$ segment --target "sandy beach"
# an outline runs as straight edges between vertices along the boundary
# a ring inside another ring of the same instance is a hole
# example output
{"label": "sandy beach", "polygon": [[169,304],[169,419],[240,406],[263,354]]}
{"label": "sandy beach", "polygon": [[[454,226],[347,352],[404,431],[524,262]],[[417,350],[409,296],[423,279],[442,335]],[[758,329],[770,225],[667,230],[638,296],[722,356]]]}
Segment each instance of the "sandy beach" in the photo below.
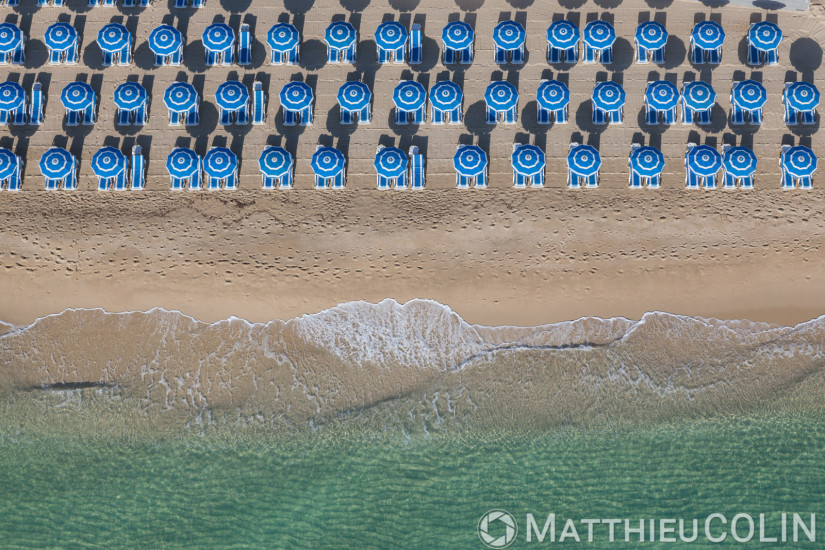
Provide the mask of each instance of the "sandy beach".
{"label": "sandy beach", "polygon": [[[778,155],[782,144],[805,144],[821,155],[825,151],[820,134],[783,124],[781,94],[786,81],[809,80],[820,85],[824,29],[821,5],[808,12],[776,12],[738,7],[712,8],[697,2],[584,2],[567,0],[558,5],[527,0],[287,1],[263,9],[253,2],[210,2],[200,10],[85,8],[85,2],[69,2],[69,8],[1,8],[29,34],[26,67],[4,67],[8,80],[41,81],[48,92],[47,118],[42,127],[0,128],[0,142],[27,159],[23,192],[0,196],[0,258],[6,292],[0,296],[0,319],[21,325],[68,307],[102,307],[111,311],[144,310],[160,305],[210,322],[233,315],[256,321],[290,318],[352,300],[431,298],[448,305],[472,323],[532,325],[590,315],[639,317],[647,310],[793,324],[822,314],[825,303],[823,192],[780,191]],[[755,191],[684,190],[684,150],[690,141],[721,147],[725,143],[750,145],[760,158]],[[661,77],[680,84],[700,78],[713,84],[718,96],[711,126],[646,127],[643,112],[644,83]],[[172,193],[164,159],[175,145],[191,146],[202,155],[213,145],[227,145],[242,159],[238,192]],[[402,127],[395,125],[390,95],[402,78],[414,78],[428,87],[447,77],[463,85],[465,125]],[[581,25],[598,17],[613,22],[618,34],[613,65],[548,66],[545,57],[547,24],[563,16]],[[97,192],[89,161],[97,148],[110,144],[126,150],[140,143],[148,156],[148,189],[120,194]],[[226,79],[262,80],[270,102],[265,126],[225,127],[218,125],[213,91]],[[427,189],[419,193],[375,190],[374,153],[377,145],[417,146],[427,157]],[[256,38],[250,67],[205,67],[200,34],[207,25],[222,18],[234,27],[249,22]],[[423,25],[425,60],[422,66],[376,65],[373,32],[387,18]],[[744,78],[760,79],[770,94],[760,128],[730,128],[730,82]],[[659,146],[667,157],[662,190],[627,191],[627,154],[633,141]],[[53,144],[68,147],[80,160],[80,191],[45,193],[36,161]],[[598,147],[604,160],[599,190],[565,190],[565,156],[571,139]],[[456,191],[451,159],[457,143],[477,143],[490,153],[491,189]],[[533,142],[547,151],[547,189],[512,190],[509,159],[513,142]],[[285,145],[297,158],[295,191],[261,191],[256,158],[266,143]],[[347,191],[313,192],[309,158],[318,143],[337,146],[349,157]],[[76,79],[89,80],[102,99],[96,126],[65,127],[59,95],[64,85]],[[161,94],[176,78],[194,83],[202,95],[201,126],[168,128]],[[572,92],[570,123],[541,127],[535,124],[535,90],[541,77],[567,80]],[[151,93],[150,120],[144,129],[116,127],[112,96],[115,86],[128,79],[140,81]],[[344,79],[362,78],[374,91],[373,123],[357,127],[340,127],[335,93]],[[784,31],[779,67],[746,67],[746,31],[751,21],[775,20]],[[720,20],[727,34],[720,67],[692,67],[687,60],[689,33],[696,20]],[[314,126],[284,128],[276,97],[284,83],[295,78],[309,82],[316,94]],[[476,30],[475,62],[467,68],[444,67],[439,60],[441,27],[455,18],[470,22]],[[270,67],[264,42],[267,29],[279,20],[293,21],[303,33],[302,67]],[[80,65],[49,67],[42,37],[47,26],[58,19],[72,22],[83,36]],[[102,69],[95,36],[110,21],[122,21],[136,36],[135,65]],[[494,65],[491,30],[501,19],[515,19],[526,25],[528,58],[523,68]],[[519,124],[489,126],[484,123],[483,92],[490,80],[507,79],[520,88]],[[595,82],[608,79],[622,83],[628,93],[624,125],[592,126],[590,95]],[[633,33],[640,20],[665,22],[671,37],[665,67],[632,63]],[[330,20],[346,18],[361,31],[357,65],[326,65],[323,32]],[[145,39],[161,22],[175,24],[187,37],[183,67],[154,68]]]}

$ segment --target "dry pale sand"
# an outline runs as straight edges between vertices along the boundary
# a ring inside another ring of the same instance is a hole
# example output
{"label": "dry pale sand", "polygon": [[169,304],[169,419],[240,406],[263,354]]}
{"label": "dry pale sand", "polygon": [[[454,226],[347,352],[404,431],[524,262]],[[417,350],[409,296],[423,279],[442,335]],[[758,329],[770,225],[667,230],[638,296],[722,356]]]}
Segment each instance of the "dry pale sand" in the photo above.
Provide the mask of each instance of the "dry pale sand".
{"label": "dry pale sand", "polygon": [[[779,145],[804,143],[825,152],[819,133],[788,129],[782,122],[781,90],[785,81],[808,79],[820,85],[824,28],[821,5],[808,12],[780,12],[736,7],[710,8],[698,2],[475,0],[287,0],[270,4],[210,0],[201,10],[85,8],[85,1],[70,0],[68,8],[34,8],[30,0],[20,9],[0,8],[29,34],[27,67],[2,67],[7,79],[43,82],[48,90],[47,121],[37,130],[0,128],[0,143],[27,158],[23,192],[0,194],[0,250],[5,291],[0,296],[0,318],[19,324],[70,306],[99,306],[115,311],[163,306],[209,320],[235,315],[254,320],[285,318],[352,300],[432,298],[449,305],[472,322],[532,324],[589,315],[638,317],[647,310],[792,323],[820,315],[825,309],[822,215],[825,193],[779,191]],[[760,159],[756,191],[684,191],[683,155],[687,141],[752,145]],[[645,81],[666,77],[677,83],[699,78],[711,82],[720,96],[710,129],[678,125],[660,130],[645,127],[642,112]],[[213,144],[228,144],[241,158],[241,190],[198,194],[169,192],[164,160],[174,145],[190,145],[202,154]],[[399,79],[410,77],[429,85],[449,76],[465,90],[466,125],[396,127],[389,98]],[[545,32],[549,22],[563,16],[582,25],[596,17],[613,21],[619,35],[613,67],[580,64],[560,69],[547,65]],[[141,193],[97,193],[88,160],[103,144],[127,148],[141,143],[149,157],[147,190]],[[376,145],[417,145],[427,156],[428,190],[417,192],[376,192],[372,163]],[[266,126],[219,127],[213,92],[227,77],[263,81],[270,101]],[[251,68],[204,67],[200,34],[209,23],[222,18],[235,27],[248,21],[257,39]],[[375,65],[374,29],[385,18],[423,24],[426,62],[420,67]],[[749,77],[763,81],[770,95],[759,129],[732,129],[728,123],[730,81]],[[667,157],[663,190],[627,191],[627,156],[632,140],[659,145]],[[46,193],[36,162],[51,144],[66,145],[81,159],[81,191]],[[480,143],[491,155],[491,190],[456,192],[450,158],[460,142]],[[564,190],[565,157],[570,138],[598,146],[604,158],[600,190]],[[514,141],[535,142],[548,152],[548,189],[512,190],[509,157]],[[780,66],[752,69],[745,66],[745,35],[750,21],[775,19],[785,32]],[[347,78],[363,78],[374,90],[374,123],[356,129],[339,127],[335,91]],[[90,81],[102,97],[96,126],[65,128],[58,94],[65,84],[78,78]],[[168,128],[161,94],[175,78],[193,82],[202,93],[202,124],[195,128]],[[297,157],[296,191],[261,191],[256,159],[266,143],[286,145]],[[347,191],[313,192],[309,159],[317,143],[335,144],[349,156]],[[727,32],[722,65],[711,69],[691,66],[686,59],[688,37],[695,20],[720,20]],[[112,93],[126,79],[138,79],[152,93],[149,124],[141,130],[115,127]],[[477,30],[475,63],[449,72],[438,59],[440,29],[452,19],[468,20]],[[285,81],[306,79],[316,89],[315,124],[307,128],[283,128],[276,96]],[[521,93],[519,125],[489,127],[483,123],[483,91],[492,77],[516,82]],[[541,77],[568,80],[572,93],[570,124],[536,127],[534,92]],[[513,18],[526,24],[529,60],[521,69],[493,65],[491,31],[498,20]],[[103,69],[94,39],[100,26],[119,19],[136,34],[136,65]],[[283,18],[297,23],[303,34],[303,67],[271,67],[263,43],[267,28]],[[591,125],[590,95],[596,80],[621,81],[628,93],[624,124],[600,130]],[[632,37],[639,20],[662,20],[671,34],[667,67],[632,64]],[[81,63],[75,67],[50,67],[42,41],[46,26],[57,20],[70,20],[82,33]],[[152,68],[146,41],[150,30],[162,22],[172,22],[188,37],[183,68]],[[357,65],[326,65],[323,32],[331,19],[347,18],[361,30]]]}

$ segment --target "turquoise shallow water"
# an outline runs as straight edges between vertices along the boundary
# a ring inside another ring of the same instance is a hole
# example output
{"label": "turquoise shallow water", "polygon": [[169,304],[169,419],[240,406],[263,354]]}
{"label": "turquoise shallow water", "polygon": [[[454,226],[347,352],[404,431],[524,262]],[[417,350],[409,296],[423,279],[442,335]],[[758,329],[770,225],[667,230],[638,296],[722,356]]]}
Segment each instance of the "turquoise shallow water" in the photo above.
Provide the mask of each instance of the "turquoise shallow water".
{"label": "turquoise shallow water", "polygon": [[[705,518],[708,514],[767,513],[776,520],[778,512],[825,515],[825,413],[816,411],[713,418],[603,432],[581,429],[491,433],[460,430],[431,435],[379,435],[337,428],[289,436],[251,432],[129,438],[20,428],[6,423],[0,433],[0,539],[3,547],[216,548],[483,548],[475,531],[480,516],[490,508],[504,508],[515,515],[522,531],[512,548],[543,547],[525,540],[524,519],[528,511],[543,519],[550,512],[569,518]],[[588,547],[628,547],[601,539]],[[720,545],[701,540],[689,547],[726,547],[730,541]],[[764,548],[769,544],[755,542],[745,546]]]}

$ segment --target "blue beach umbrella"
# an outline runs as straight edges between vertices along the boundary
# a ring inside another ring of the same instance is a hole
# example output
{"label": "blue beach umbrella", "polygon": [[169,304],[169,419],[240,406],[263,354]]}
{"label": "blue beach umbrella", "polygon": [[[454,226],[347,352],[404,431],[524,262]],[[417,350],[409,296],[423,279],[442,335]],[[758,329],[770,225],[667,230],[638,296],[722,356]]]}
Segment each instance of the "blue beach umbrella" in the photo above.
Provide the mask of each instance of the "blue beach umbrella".
{"label": "blue beach umbrella", "polygon": [[46,46],[50,49],[60,51],[65,50],[72,46],[77,41],[78,35],[76,29],[67,23],[63,22],[59,22],[48,27],[44,37]]}
{"label": "blue beach umbrella", "polygon": [[549,80],[542,83],[539,87],[537,93],[537,103],[544,109],[551,111],[559,110],[569,103],[570,99],[570,92],[567,86],[562,82],[554,80]]}
{"label": "blue beach umbrella", "polygon": [[690,170],[700,177],[709,177],[714,175],[718,172],[722,165],[722,156],[713,148],[706,145],[699,145],[691,149],[687,154],[687,164]]}
{"label": "blue beach umbrella", "polygon": [[514,85],[505,81],[496,81],[487,86],[484,96],[485,101],[489,107],[497,111],[506,111],[514,108],[517,104],[519,97],[518,91]]}
{"label": "blue beach umbrella", "polygon": [[276,52],[286,53],[297,47],[300,37],[300,35],[296,27],[288,23],[279,23],[270,28],[267,34],[267,43]]}
{"label": "blue beach umbrella", "polygon": [[454,50],[462,50],[471,46],[474,39],[474,31],[470,25],[461,21],[453,21],[444,27],[442,31],[442,40],[446,48]]}
{"label": "blue beach umbrella", "polygon": [[545,153],[536,145],[521,145],[512,153],[511,160],[512,167],[516,173],[526,177],[531,177],[540,173],[544,170],[546,163]]}
{"label": "blue beach umbrella", "polygon": [[587,24],[583,31],[583,40],[586,44],[595,49],[604,49],[613,45],[616,39],[616,32],[614,27],[608,22],[599,20],[594,20]]}
{"label": "blue beach umbrella", "polygon": [[634,149],[631,153],[630,158],[630,168],[641,177],[652,178],[661,174],[665,164],[665,160],[663,155],[657,148],[649,146],[645,146]]}
{"label": "blue beach umbrella", "polygon": [[280,178],[289,174],[293,164],[293,159],[291,154],[282,147],[269,146],[264,149],[259,159],[259,168],[262,173],[268,177],[275,178]]}
{"label": "blue beach umbrella", "polygon": [[474,145],[460,147],[456,152],[453,158],[453,164],[456,171],[459,175],[466,177],[473,177],[484,172],[487,165],[487,156],[483,150],[479,147]]}
{"label": "blue beach umbrella", "polygon": [[615,111],[624,106],[626,98],[626,94],[621,85],[611,81],[607,81],[598,83],[593,90],[592,99],[594,107],[604,111]]}
{"label": "blue beach umbrella", "polygon": [[396,86],[393,93],[393,101],[396,107],[404,111],[415,111],[423,106],[426,101],[427,93],[423,86],[419,82],[409,80],[403,81]]}
{"label": "blue beach umbrella", "polygon": [[664,26],[657,22],[653,21],[648,21],[638,25],[635,35],[635,40],[639,45],[648,50],[658,50],[666,45],[668,38],[668,34]]}
{"label": "blue beach umbrella", "polygon": [[688,106],[694,110],[703,111],[709,109],[715,104],[716,98],[716,94],[711,85],[703,81],[692,81],[684,84],[683,91],[683,95]]}
{"label": "blue beach umbrella", "polygon": [[0,180],[4,180],[9,178],[14,174],[17,169],[17,156],[7,149],[3,148],[0,148]]}
{"label": "blue beach umbrella", "polygon": [[345,162],[345,156],[338,150],[331,147],[322,147],[313,154],[311,161],[311,167],[315,174],[320,177],[326,179],[333,178],[344,170]]}
{"label": "blue beach umbrella", "polygon": [[197,172],[199,168],[199,158],[195,152],[187,148],[177,147],[171,152],[167,158],[166,166],[170,176],[181,179],[193,177]]}
{"label": "blue beach umbrella", "polygon": [[225,147],[213,147],[207,153],[203,159],[203,170],[209,177],[221,179],[231,176],[237,168],[238,164],[238,158],[231,150]]}
{"label": "blue beach umbrella", "polygon": [[91,161],[91,167],[96,176],[100,178],[114,178],[126,170],[127,160],[125,155],[119,150],[113,147],[103,147],[94,154]]}
{"label": "blue beach umbrella", "polygon": [[198,101],[198,94],[194,86],[185,82],[175,82],[164,92],[164,103],[169,110],[176,112],[187,112],[196,106]]}
{"label": "blue beach umbrella", "polygon": [[723,164],[726,172],[737,178],[743,178],[751,176],[755,173],[757,166],[757,157],[751,149],[741,146],[737,146],[729,149],[723,154]]}
{"label": "blue beach umbrella", "polygon": [[280,100],[281,104],[285,109],[293,111],[300,111],[307,108],[312,104],[313,98],[313,93],[310,86],[300,81],[292,81],[285,85],[280,92]]}
{"label": "blue beach umbrella", "polygon": [[221,51],[225,50],[233,45],[235,41],[235,36],[234,32],[230,26],[224,23],[215,23],[206,27],[202,35],[202,41],[205,48],[214,51]]}
{"label": "blue beach umbrella", "polygon": [[514,50],[519,48],[525,43],[526,37],[526,33],[524,28],[520,23],[513,21],[502,21],[496,25],[493,31],[493,40],[496,46],[505,50]]}
{"label": "blue beach umbrella", "polygon": [[360,111],[370,104],[372,95],[367,85],[359,81],[350,81],[343,84],[339,89],[337,96],[338,104],[344,109],[350,111]]}
{"label": "blue beach umbrella", "polygon": [[61,101],[66,109],[77,111],[84,110],[95,101],[95,94],[93,88],[89,84],[79,81],[68,84],[61,93]]}
{"label": "blue beach umbrella", "polygon": [[430,89],[429,96],[431,105],[435,108],[442,111],[452,111],[460,106],[463,98],[463,93],[460,87],[452,81],[439,81]]}
{"label": "blue beach umbrella", "polygon": [[16,110],[24,104],[26,97],[25,91],[20,84],[12,81],[7,81],[0,84],[0,110],[7,111],[11,111]]}
{"label": "blue beach umbrella", "polygon": [[357,40],[357,33],[355,29],[350,23],[343,21],[336,21],[327,27],[325,34],[325,41],[331,48],[342,50],[350,47]]}
{"label": "blue beach umbrella", "polygon": [[801,178],[809,176],[814,173],[817,167],[817,158],[809,148],[804,146],[794,146],[787,151],[782,157],[783,167],[791,176]]}
{"label": "blue beach umbrella", "polygon": [[11,23],[0,23],[0,52],[5,53],[11,53],[20,48],[23,43],[23,33],[17,26]]}
{"label": "blue beach umbrella", "polygon": [[217,89],[215,94],[216,102],[221,109],[232,111],[237,110],[248,104],[249,98],[249,91],[240,81],[227,81],[220,85]]}
{"label": "blue beach umbrella", "polygon": [[754,24],[750,29],[748,35],[750,44],[757,49],[763,51],[773,50],[777,48],[782,40],[783,34],[781,30],[775,23],[765,21]]}
{"label": "blue beach umbrella", "polygon": [[572,48],[578,43],[580,36],[579,29],[572,23],[566,20],[559,20],[551,24],[547,31],[547,40],[551,47],[561,50],[566,50]]}
{"label": "blue beach umbrella", "polygon": [[732,101],[744,109],[749,110],[755,110],[761,108],[765,103],[767,99],[767,92],[763,85],[756,81],[752,80],[745,80],[738,83],[732,91]]}
{"label": "blue beach umbrella", "polygon": [[112,23],[104,26],[98,33],[97,42],[101,50],[105,52],[115,53],[119,52],[129,45],[131,36],[127,28],[120,24]]}
{"label": "blue beach umbrella", "polygon": [[791,84],[786,90],[786,98],[791,108],[800,111],[810,111],[816,108],[820,101],[820,93],[817,88],[808,82],[801,81]]}
{"label": "blue beach umbrella", "polygon": [[408,162],[407,156],[399,149],[395,147],[385,147],[376,154],[374,165],[376,170],[379,175],[385,178],[392,179],[398,178],[406,173]]}
{"label": "blue beach umbrella", "polygon": [[141,105],[147,101],[147,92],[141,85],[135,82],[127,82],[118,86],[114,93],[114,103],[118,108],[126,110],[132,110],[136,109]]}
{"label": "blue beach umbrella", "polygon": [[174,54],[183,44],[183,36],[178,30],[171,26],[163,24],[157,27],[151,32],[148,38],[149,47],[154,54],[162,56],[169,56]]}
{"label": "blue beach umbrella", "polygon": [[66,178],[71,174],[74,167],[74,158],[67,150],[56,147],[51,147],[40,159],[39,165],[42,175],[49,179],[57,180]]}
{"label": "blue beach umbrella", "polygon": [[579,145],[571,150],[568,155],[567,160],[569,169],[575,174],[581,177],[590,177],[598,172],[602,162],[599,152],[591,146],[587,145]]}
{"label": "blue beach umbrella", "polygon": [[725,33],[721,25],[713,21],[701,21],[694,26],[691,36],[695,45],[705,50],[715,50],[723,45],[725,38]]}
{"label": "blue beach umbrella", "polygon": [[408,31],[402,24],[396,21],[387,21],[378,26],[375,35],[375,41],[377,46],[382,49],[389,50],[395,50],[402,47],[406,43],[408,36]]}
{"label": "blue beach umbrella", "polygon": [[662,80],[649,83],[645,94],[645,98],[648,106],[659,111],[665,111],[675,108],[678,103],[679,97],[679,93],[677,87],[669,81]]}

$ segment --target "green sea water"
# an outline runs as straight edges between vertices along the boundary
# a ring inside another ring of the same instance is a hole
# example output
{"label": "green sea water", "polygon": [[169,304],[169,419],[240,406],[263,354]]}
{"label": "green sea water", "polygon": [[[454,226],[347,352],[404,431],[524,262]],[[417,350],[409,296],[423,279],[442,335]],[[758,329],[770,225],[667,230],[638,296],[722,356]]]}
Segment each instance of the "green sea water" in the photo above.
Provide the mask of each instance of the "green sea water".
{"label": "green sea water", "polygon": [[[378,549],[483,548],[476,532],[479,519],[488,509],[503,508],[516,516],[521,531],[511,548],[566,547],[773,547],[757,540],[743,545],[730,540],[714,545],[703,539],[692,545],[638,542],[610,544],[605,537],[580,545],[527,542],[524,519],[528,512],[543,520],[552,512],[564,518],[703,518],[712,513],[769,515],[771,533],[776,534],[780,511],[825,518],[825,411],[810,410],[707,418],[610,430],[576,429],[524,430],[446,430],[442,433],[414,435],[337,427],[290,435],[254,430],[166,430],[135,436],[106,425],[90,432],[90,419],[75,411],[51,425],[4,420],[0,426],[0,545],[4,548],[327,548]],[[805,548],[820,545],[797,543],[782,547]]]}

